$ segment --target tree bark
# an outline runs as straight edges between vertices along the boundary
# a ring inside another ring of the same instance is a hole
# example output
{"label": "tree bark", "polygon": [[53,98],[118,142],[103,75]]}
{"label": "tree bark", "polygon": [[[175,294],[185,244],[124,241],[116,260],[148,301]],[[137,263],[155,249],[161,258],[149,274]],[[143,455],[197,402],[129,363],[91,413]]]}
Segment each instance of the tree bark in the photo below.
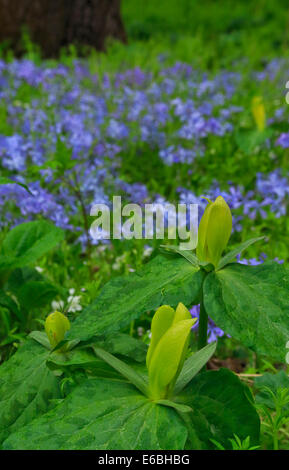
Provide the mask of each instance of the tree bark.
{"label": "tree bark", "polygon": [[56,57],[62,47],[72,44],[79,46],[89,46],[104,51],[106,40],[110,37],[125,42],[126,36],[120,13],[120,0],[0,0],[0,42],[6,41],[13,49],[16,55],[23,53],[23,46],[21,42],[21,38],[23,27],[27,27],[32,41],[40,46],[45,57]]}

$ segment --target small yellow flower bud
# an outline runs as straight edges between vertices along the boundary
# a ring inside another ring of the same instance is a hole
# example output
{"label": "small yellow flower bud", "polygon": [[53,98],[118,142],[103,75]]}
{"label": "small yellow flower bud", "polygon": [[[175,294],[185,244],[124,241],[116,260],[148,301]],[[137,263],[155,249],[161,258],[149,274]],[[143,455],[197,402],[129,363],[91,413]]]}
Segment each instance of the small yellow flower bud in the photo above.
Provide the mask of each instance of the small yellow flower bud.
{"label": "small yellow flower bud", "polygon": [[45,330],[51,345],[53,350],[64,338],[65,334],[70,328],[70,323],[67,317],[61,313],[57,311],[53,312],[46,318],[45,325]]}
{"label": "small yellow flower bud", "polygon": [[230,237],[232,229],[232,215],[229,207],[222,196],[218,196],[214,202],[210,201],[206,208],[202,218],[200,222],[198,234],[198,243],[196,252],[199,260],[212,263],[216,268],[221,257],[222,253],[226,247]]}
{"label": "small yellow flower bud", "polygon": [[266,116],[265,109],[262,97],[258,96],[257,96],[252,99],[252,113],[257,127],[260,132],[263,132],[265,128],[266,124]]}

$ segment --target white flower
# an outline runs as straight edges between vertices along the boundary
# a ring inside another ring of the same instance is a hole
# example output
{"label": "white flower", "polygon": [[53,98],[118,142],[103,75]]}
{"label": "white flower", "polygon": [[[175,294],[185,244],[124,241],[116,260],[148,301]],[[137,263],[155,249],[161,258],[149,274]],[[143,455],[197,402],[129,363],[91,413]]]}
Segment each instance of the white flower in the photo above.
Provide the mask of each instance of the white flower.
{"label": "white flower", "polygon": [[54,312],[55,311],[62,311],[64,307],[64,301],[60,300],[61,301],[54,300],[51,305]]}
{"label": "white flower", "polygon": [[68,297],[68,302],[69,306],[67,311],[70,312],[74,312],[81,311],[82,309],[82,307],[80,303],[81,296],[74,296],[72,295]]}
{"label": "white flower", "polygon": [[140,337],[144,335],[144,328],[142,327],[138,327],[137,330],[138,336],[140,336]]}
{"label": "white flower", "polygon": [[143,255],[145,257],[149,257],[153,251],[153,248],[149,246],[145,246],[144,248]]}

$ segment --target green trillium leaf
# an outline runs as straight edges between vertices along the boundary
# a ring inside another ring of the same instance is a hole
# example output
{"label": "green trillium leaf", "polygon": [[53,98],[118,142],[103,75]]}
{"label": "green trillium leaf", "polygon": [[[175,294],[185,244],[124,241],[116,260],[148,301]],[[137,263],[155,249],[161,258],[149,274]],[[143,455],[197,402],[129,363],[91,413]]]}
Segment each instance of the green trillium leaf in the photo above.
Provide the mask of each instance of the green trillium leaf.
{"label": "green trillium leaf", "polygon": [[213,449],[212,439],[231,449],[230,439],[236,434],[242,439],[250,435],[252,445],[258,444],[260,423],[255,408],[248,398],[250,394],[249,389],[228,369],[203,373],[196,376],[174,403],[170,400],[152,401],[145,397],[132,385],[122,381],[102,378],[88,379],[76,387],[67,398],[46,414],[11,435],[3,444],[3,449],[57,449],[98,450],[102,449],[147,450],[181,450],[185,448]]}
{"label": "green trillium leaf", "polygon": [[250,266],[239,264],[230,265],[219,271],[209,273],[204,283],[204,303],[206,311],[219,327],[257,353],[267,355],[277,360],[285,362],[286,346],[289,336],[289,298],[288,294],[289,286],[289,274],[285,267],[274,262],[267,262],[257,266]]}
{"label": "green trillium leaf", "polygon": [[149,400],[144,396],[133,386],[124,382],[101,378],[103,379],[89,379],[80,385],[61,403],[53,410],[9,437],[3,445],[3,449],[75,449],[79,450],[120,449],[166,450],[183,449],[187,438],[187,432],[186,427],[182,419],[175,410],[170,407],[157,404]]}
{"label": "green trillium leaf", "polygon": [[210,449],[214,448],[211,438],[221,444],[227,449],[231,449],[231,442],[228,440],[236,435],[243,439],[250,435],[250,444],[255,445],[259,443],[260,423],[259,417],[253,404],[253,397],[248,387],[242,383],[236,375],[227,369],[221,369],[217,371],[211,371],[198,374],[182,392],[178,397],[177,401],[192,408],[192,413],[186,413],[185,418],[189,432],[189,441],[185,447],[189,449]]}
{"label": "green trillium leaf", "polygon": [[49,409],[51,399],[60,398],[60,393],[57,379],[51,371],[47,368],[46,363],[49,353],[45,348],[33,340],[28,340],[8,361],[1,365],[0,370],[0,442],[8,436],[8,434],[19,429]]}
{"label": "green trillium leaf", "polygon": [[93,337],[109,334],[124,327],[144,313],[155,309],[164,303],[175,307],[180,301],[187,305],[194,303],[199,296],[204,273],[190,263],[182,257],[172,259],[159,255],[152,261],[145,265],[142,270],[124,277],[115,278],[106,284],[95,301],[86,308],[73,323],[66,337],[68,339],[79,339],[85,342]]}

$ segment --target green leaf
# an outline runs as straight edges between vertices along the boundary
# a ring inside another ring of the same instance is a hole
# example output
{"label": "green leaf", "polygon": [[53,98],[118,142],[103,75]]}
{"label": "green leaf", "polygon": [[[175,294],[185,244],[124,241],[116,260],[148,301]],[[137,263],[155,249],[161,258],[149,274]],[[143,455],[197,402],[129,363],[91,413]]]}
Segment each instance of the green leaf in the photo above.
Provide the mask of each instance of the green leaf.
{"label": "green leaf", "polygon": [[191,252],[192,251],[187,250],[183,250],[179,247],[172,245],[160,245],[160,251],[167,254],[171,253],[174,254],[176,253],[182,256],[194,266],[197,267],[199,266],[199,261],[196,255]]}
{"label": "green leaf", "polygon": [[255,243],[257,242],[265,239],[265,237],[259,237],[257,238],[253,238],[246,241],[238,245],[232,250],[228,253],[222,258],[221,259],[217,267],[217,271],[221,269],[234,260],[238,254],[240,254],[250,246]]}
{"label": "green leaf", "polygon": [[24,284],[19,290],[16,295],[18,300],[23,307],[27,310],[38,308],[40,308],[50,303],[55,297],[58,293],[58,291],[56,287],[50,283],[43,281],[29,281]]}
{"label": "green leaf", "polygon": [[64,353],[52,352],[47,360],[47,364],[52,370],[73,371],[84,369],[87,373],[87,370],[91,375],[99,377],[106,377],[119,379],[122,377],[116,371],[102,360],[97,357],[91,349],[75,349]]}
{"label": "green leaf", "polygon": [[43,346],[49,351],[51,351],[51,346],[49,340],[45,331],[33,331],[29,334],[29,338],[31,338],[36,341]]}
{"label": "green leaf", "polygon": [[49,409],[50,400],[60,396],[59,392],[58,381],[51,371],[46,367],[46,362],[49,352],[33,340],[28,340],[16,353],[11,359],[3,364],[0,368],[0,442],[7,437],[9,433],[18,430],[35,418]]}
{"label": "green leaf", "polygon": [[177,380],[174,390],[174,395],[178,395],[189,383],[208,361],[212,356],[215,352],[216,348],[216,342],[212,342],[200,350],[195,353],[186,360],[184,364],[183,368]]}
{"label": "green leaf", "polygon": [[93,349],[96,355],[112,367],[131,383],[146,396],[148,393],[148,384],[144,377],[137,373],[133,368],[129,366],[125,363],[109,353],[102,349],[101,348],[93,347]]}
{"label": "green leaf", "polygon": [[[272,396],[266,388],[270,390],[276,395],[278,389],[287,389],[289,395],[289,378],[285,371],[280,371],[276,374],[266,373],[261,376],[254,379],[254,385],[258,392],[256,395],[256,403],[264,405],[271,409],[275,409],[275,404]],[[289,404],[283,407],[283,415],[289,416]]]}
{"label": "green leaf", "polygon": [[170,407],[181,413],[187,413],[192,412],[192,409],[188,406],[166,399],[161,399],[156,401],[157,404]]}
{"label": "green leaf", "polygon": [[272,137],[273,129],[267,128],[262,132],[255,130],[250,130],[238,131],[235,135],[235,139],[237,144],[242,151],[247,155],[251,155],[255,148],[259,146],[264,146],[265,142],[268,138]]}
{"label": "green leaf", "polygon": [[145,343],[130,336],[131,335],[120,333],[113,333],[115,334],[106,337],[105,340],[101,340],[95,341],[95,345],[104,349],[110,351],[111,354],[123,356],[134,360],[141,363],[145,361],[148,347]]}
{"label": "green leaf", "polygon": [[184,423],[176,411],[168,406],[159,405],[147,399],[133,386],[124,382],[101,378],[103,379],[89,379],[74,389],[70,395],[55,408],[48,413],[9,437],[4,444],[5,449],[57,449],[97,450],[102,449],[135,450],[170,450],[183,449],[187,438],[187,431]]}
{"label": "green leaf", "polygon": [[2,290],[0,290],[0,306],[1,306],[9,310],[9,312],[11,312],[15,314],[17,318],[21,321],[22,319],[22,317],[18,307],[15,301],[8,295]]}
{"label": "green leaf", "polygon": [[206,311],[216,324],[228,334],[240,341],[246,346],[252,349],[257,353],[267,355],[277,360],[285,362],[286,346],[289,336],[289,323],[288,319],[289,305],[289,274],[284,266],[273,262],[267,262],[257,266],[248,266],[240,264],[230,265],[218,272],[211,272],[206,278],[204,284],[204,303]]}
{"label": "green leaf", "polygon": [[84,310],[73,323],[71,329],[67,335],[67,339],[79,339],[83,341],[99,335],[108,334],[120,329],[142,314],[155,309],[164,303],[174,307],[181,301],[187,305],[191,305],[199,296],[204,274],[182,257],[167,258],[160,255],[144,266],[142,270],[124,277],[115,278],[106,284],[95,301]]}
{"label": "green leaf", "polygon": [[236,433],[242,440],[249,436],[252,446],[259,443],[260,421],[258,415],[252,403],[253,398],[251,393],[247,386],[242,383],[235,374],[226,369],[221,369],[217,371],[211,371],[199,374],[194,378],[178,397],[177,401],[188,406],[193,410],[191,414],[186,413],[186,420],[187,424],[191,430],[189,439],[191,443],[187,443],[186,448],[193,448],[210,449],[214,447],[212,444],[211,439],[215,440],[228,449],[231,449],[230,439]]}
{"label": "green leaf", "polygon": [[4,177],[0,177],[0,185],[12,184],[16,184],[21,187],[25,189],[29,194],[33,196],[33,193],[32,193],[27,185],[10,179],[11,178]]}
{"label": "green leaf", "polygon": [[[107,365],[103,360],[98,358],[93,351],[93,346],[111,351],[112,354],[125,357],[133,360],[134,366],[136,366],[135,362],[143,364],[146,356],[147,346],[142,342],[126,334],[118,333],[104,339],[95,340],[86,344],[82,343],[82,345],[75,348],[64,353],[54,352],[49,356],[48,363],[50,367],[64,370],[69,368],[73,370],[82,368],[91,371],[94,376],[115,377],[120,377],[120,374],[115,372],[115,369]],[[50,344],[46,334],[42,332],[33,332],[29,335],[47,347],[47,340],[50,349]],[[74,343],[75,341],[70,342]]]}
{"label": "green leaf", "polygon": [[2,252],[0,256],[0,269],[10,269],[20,267],[34,262],[59,243],[64,237],[64,233],[61,229],[46,221],[35,221],[21,224],[17,226],[10,231],[6,237],[2,245]]}

